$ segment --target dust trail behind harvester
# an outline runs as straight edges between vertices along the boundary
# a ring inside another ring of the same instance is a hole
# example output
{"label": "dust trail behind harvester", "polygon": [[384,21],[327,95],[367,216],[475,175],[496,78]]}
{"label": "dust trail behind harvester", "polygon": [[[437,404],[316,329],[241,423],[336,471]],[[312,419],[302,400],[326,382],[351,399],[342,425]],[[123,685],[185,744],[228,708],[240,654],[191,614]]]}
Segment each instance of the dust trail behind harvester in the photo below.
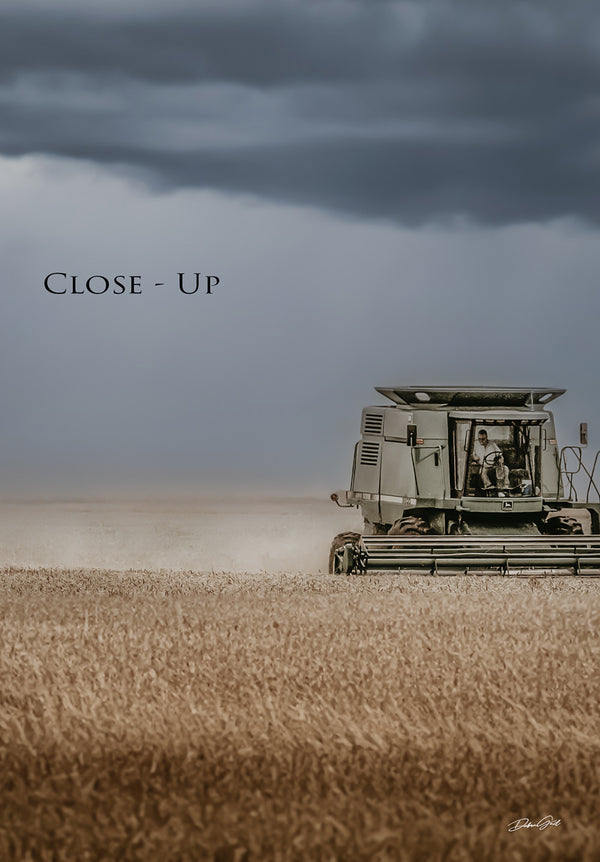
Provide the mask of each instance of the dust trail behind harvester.
{"label": "dust trail behind harvester", "polygon": [[340,510],[328,500],[220,499],[210,500],[46,502],[0,504],[0,565],[59,567],[83,567],[125,569],[165,569],[244,572],[325,572],[331,536],[341,529],[360,528],[361,520],[355,510]]}

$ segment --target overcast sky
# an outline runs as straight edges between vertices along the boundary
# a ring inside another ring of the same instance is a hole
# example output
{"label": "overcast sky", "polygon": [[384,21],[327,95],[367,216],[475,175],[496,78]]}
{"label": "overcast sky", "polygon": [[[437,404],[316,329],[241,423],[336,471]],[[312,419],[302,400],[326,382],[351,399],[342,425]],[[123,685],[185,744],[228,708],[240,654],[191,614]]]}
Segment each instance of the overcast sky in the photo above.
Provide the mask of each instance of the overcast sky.
{"label": "overcast sky", "polygon": [[[555,407],[564,442],[574,442],[579,420],[589,421],[591,445],[600,445],[600,385],[597,380],[600,261],[597,226],[600,219],[600,14],[592,3],[533,2],[292,0],[228,2],[105,2],[94,10],[74,0],[3,1],[0,17],[0,258],[2,262],[0,491],[3,496],[104,495],[119,491],[265,491],[290,494],[320,494],[347,485],[362,405],[382,401],[371,387],[398,384],[560,385],[570,391]],[[42,288],[45,274],[56,271],[89,276],[141,275],[143,295],[51,295]],[[215,293],[185,296],[177,290],[177,272],[218,275]]]}

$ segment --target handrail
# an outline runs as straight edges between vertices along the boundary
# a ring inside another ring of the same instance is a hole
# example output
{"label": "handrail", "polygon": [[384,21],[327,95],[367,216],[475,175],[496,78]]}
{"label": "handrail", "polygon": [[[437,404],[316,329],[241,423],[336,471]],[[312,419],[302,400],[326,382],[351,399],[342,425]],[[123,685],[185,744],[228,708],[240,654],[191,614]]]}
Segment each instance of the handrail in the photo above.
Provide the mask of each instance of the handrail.
{"label": "handrail", "polygon": [[595,456],[590,474],[590,480],[587,487],[586,492],[586,502],[589,502],[589,495],[592,485],[600,501],[600,492],[593,479],[594,474],[600,454],[600,450],[598,450]]}
{"label": "handrail", "polygon": [[[600,454],[600,449],[596,452],[591,471],[587,469],[582,457],[582,450],[580,446],[565,446],[560,450],[559,471],[559,485],[557,497],[560,493],[560,479],[563,479],[568,488],[568,500],[575,502],[579,501],[577,489],[574,482],[574,477],[581,472],[587,477],[588,481],[585,493],[585,503],[590,502],[590,491],[594,490],[600,503],[600,491],[594,479],[594,474]],[[576,459],[576,469],[572,470],[567,470],[567,456],[570,451]]]}

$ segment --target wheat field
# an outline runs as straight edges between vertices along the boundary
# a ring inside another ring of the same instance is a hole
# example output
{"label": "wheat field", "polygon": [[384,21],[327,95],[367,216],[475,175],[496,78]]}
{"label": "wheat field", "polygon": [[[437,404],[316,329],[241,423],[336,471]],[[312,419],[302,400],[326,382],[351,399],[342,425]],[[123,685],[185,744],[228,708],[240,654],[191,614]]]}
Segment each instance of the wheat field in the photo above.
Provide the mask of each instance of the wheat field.
{"label": "wheat field", "polygon": [[[436,578],[391,575],[350,577],[306,574],[83,569],[12,566],[0,572],[0,858],[10,860],[332,860],[594,860],[600,858],[600,739],[599,735],[600,581],[571,579]],[[507,832],[509,823],[526,816],[534,823],[549,814],[561,825]]]}

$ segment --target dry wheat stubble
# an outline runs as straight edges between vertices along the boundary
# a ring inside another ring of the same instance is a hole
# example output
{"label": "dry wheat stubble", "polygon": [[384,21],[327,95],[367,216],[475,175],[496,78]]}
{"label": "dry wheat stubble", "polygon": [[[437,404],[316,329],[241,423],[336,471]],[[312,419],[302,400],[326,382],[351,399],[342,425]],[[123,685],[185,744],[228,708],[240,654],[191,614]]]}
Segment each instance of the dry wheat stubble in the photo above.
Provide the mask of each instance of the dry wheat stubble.
{"label": "dry wheat stubble", "polygon": [[[528,581],[377,577],[355,578],[136,571],[9,569],[0,572],[0,857],[44,859],[212,859],[219,848],[243,848],[251,859],[597,859],[600,762],[598,727],[600,632],[600,584],[570,579]],[[561,827],[507,834],[506,825],[518,817],[540,818],[548,813],[561,820]]]}

